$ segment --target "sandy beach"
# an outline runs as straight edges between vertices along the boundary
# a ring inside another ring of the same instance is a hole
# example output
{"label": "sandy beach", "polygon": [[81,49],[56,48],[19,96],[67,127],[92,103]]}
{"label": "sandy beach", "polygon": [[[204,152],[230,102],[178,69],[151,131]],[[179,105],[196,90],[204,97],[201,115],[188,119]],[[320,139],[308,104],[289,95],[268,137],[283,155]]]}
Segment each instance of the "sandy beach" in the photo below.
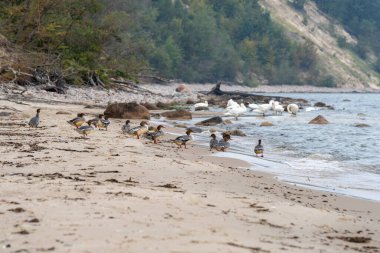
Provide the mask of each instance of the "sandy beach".
{"label": "sandy beach", "polygon": [[[194,143],[185,150],[179,150],[168,141],[174,137],[166,135],[161,144],[154,144],[124,136],[120,130],[123,120],[113,119],[108,131],[97,131],[84,140],[66,121],[72,118],[80,111],[90,116],[104,112],[100,108],[90,109],[83,105],[63,103],[48,103],[2,99],[0,103],[0,244],[1,252],[332,252],[380,252],[380,203],[302,188],[277,181],[273,175],[258,172],[248,164],[240,160],[214,157],[206,148],[198,146]],[[41,108],[41,123],[39,129],[28,129],[26,124],[37,108]],[[168,131],[181,133],[185,130],[172,128]]]}

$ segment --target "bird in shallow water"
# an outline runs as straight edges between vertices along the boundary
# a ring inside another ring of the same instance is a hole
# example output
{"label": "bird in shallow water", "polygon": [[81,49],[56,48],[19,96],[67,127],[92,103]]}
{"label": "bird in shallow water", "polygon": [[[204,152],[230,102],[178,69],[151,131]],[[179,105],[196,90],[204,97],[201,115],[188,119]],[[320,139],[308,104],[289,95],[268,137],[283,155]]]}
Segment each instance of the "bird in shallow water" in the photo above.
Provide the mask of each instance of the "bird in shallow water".
{"label": "bird in shallow water", "polygon": [[137,138],[138,139],[143,135],[148,132],[148,123],[146,121],[142,121],[140,124],[140,126],[132,128],[127,132],[129,135],[133,135],[134,137],[134,134]]}
{"label": "bird in shallow water", "polygon": [[78,112],[77,117],[76,117],[73,119],[66,122],[70,124],[70,125],[75,126],[77,128],[78,128],[84,124],[85,122],[84,113],[79,113]]}
{"label": "bird in shallow water", "polygon": [[99,127],[101,123],[102,118],[103,120],[103,116],[104,115],[100,114],[99,113],[98,118],[90,119],[92,120],[87,121],[87,124],[90,126],[94,126],[95,128],[99,128]]}
{"label": "bird in shallow water", "polygon": [[158,143],[158,139],[164,136],[164,132],[163,132],[162,128],[166,128],[164,126],[160,125],[156,127],[158,128],[157,129],[156,131],[148,132],[146,134],[146,138],[152,140],[153,140],[154,144],[157,144]]}
{"label": "bird in shallow water", "polygon": [[192,140],[193,139],[191,135],[192,131],[191,129],[190,131],[190,129],[186,131],[186,135],[184,135],[180,136],[173,140],[173,144],[174,143],[179,147],[177,148],[182,148],[183,145],[187,150],[186,143]]}
{"label": "bird in shallow water", "polygon": [[297,104],[289,104],[287,107],[287,111],[292,115],[296,116],[299,110],[299,108]]}
{"label": "bird in shallow water", "polygon": [[75,129],[75,131],[79,132],[78,133],[83,135],[83,138],[87,137],[88,134],[94,132],[95,130],[96,129],[92,126],[90,125],[86,125],[84,126],[80,126],[80,127]]}
{"label": "bird in shallow water", "polygon": [[105,129],[107,132],[108,128],[108,127],[110,124],[111,123],[107,116],[106,117],[105,116],[103,120],[103,118],[101,119],[100,120],[99,129]]}
{"label": "bird in shallow water", "polygon": [[281,116],[283,111],[284,111],[284,107],[277,101],[274,101],[272,104],[272,110],[275,111],[276,116],[279,112]]}
{"label": "bird in shallow water", "polygon": [[124,125],[123,125],[121,129],[124,134],[127,134],[130,129],[131,129],[130,120],[127,120]]}
{"label": "bird in shallow water", "polygon": [[41,109],[37,109],[36,114],[36,116],[32,117],[29,122],[28,124],[30,129],[31,126],[32,127],[37,128],[40,122],[40,116],[39,118],[40,110]]}
{"label": "bird in shallow water", "polygon": [[214,134],[212,134],[210,135],[211,139],[209,144],[210,148],[210,152],[212,149],[217,149],[219,141],[216,139],[216,135]]}
{"label": "bird in shallow water", "polygon": [[263,156],[264,149],[261,143],[261,140],[259,140],[258,143],[259,144],[255,146],[254,151],[257,157],[258,156],[263,157],[264,155]]}

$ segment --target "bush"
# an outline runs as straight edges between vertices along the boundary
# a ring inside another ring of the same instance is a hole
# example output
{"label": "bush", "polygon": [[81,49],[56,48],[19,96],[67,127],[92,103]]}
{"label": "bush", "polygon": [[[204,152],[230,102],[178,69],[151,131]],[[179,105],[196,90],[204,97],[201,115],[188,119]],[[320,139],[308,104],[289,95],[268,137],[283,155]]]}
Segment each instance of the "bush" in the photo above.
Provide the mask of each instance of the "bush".
{"label": "bush", "polygon": [[336,87],[337,85],[333,76],[332,75],[328,75],[324,78],[323,78],[320,84],[323,87],[328,87],[333,88],[331,87]]}

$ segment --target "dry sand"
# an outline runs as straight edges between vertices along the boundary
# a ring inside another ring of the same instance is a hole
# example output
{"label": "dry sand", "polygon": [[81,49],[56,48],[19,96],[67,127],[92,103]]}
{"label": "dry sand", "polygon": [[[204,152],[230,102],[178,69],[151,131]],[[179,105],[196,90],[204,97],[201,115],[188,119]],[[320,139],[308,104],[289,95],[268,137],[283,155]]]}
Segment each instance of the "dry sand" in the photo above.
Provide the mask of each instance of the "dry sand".
{"label": "dry sand", "polygon": [[[380,203],[346,197],[292,186],[276,181],[273,176],[249,170],[247,164],[239,160],[210,157],[211,153],[205,148],[191,144],[187,150],[180,150],[165,141],[158,145],[146,144],[146,140],[127,139],[120,131],[122,120],[113,120],[108,131],[97,131],[87,139],[83,139],[65,122],[80,112],[95,114],[102,112],[98,109],[86,109],[81,105],[55,104],[40,104],[27,101],[16,103],[0,99],[0,252],[216,252],[380,252]],[[37,108],[41,108],[41,128],[29,130],[25,125]],[[70,114],[56,114],[59,110]]]}

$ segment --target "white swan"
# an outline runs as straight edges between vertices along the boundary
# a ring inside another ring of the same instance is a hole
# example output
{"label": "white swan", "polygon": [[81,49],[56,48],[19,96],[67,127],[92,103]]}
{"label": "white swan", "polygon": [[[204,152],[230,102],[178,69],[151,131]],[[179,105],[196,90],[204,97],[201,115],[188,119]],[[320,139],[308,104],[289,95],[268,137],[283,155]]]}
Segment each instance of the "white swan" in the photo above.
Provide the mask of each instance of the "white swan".
{"label": "white swan", "polygon": [[194,106],[195,108],[200,107],[208,107],[208,101],[203,102],[205,103],[198,103],[194,104]]}
{"label": "white swan", "polygon": [[261,114],[263,114],[263,116],[265,116],[265,112],[266,113],[271,110],[272,110],[272,104],[275,102],[272,100],[270,100],[268,104],[262,104],[258,105],[258,108],[253,111]]}
{"label": "white swan", "polygon": [[247,109],[243,103],[242,103],[239,105],[230,107],[225,114],[226,115],[231,115],[235,117],[237,121],[238,119],[238,117],[244,114],[247,110]]}
{"label": "white swan", "polygon": [[255,110],[259,108],[259,106],[258,105],[253,103],[251,104],[247,103],[246,106],[247,104],[248,108],[252,109],[250,110]]}
{"label": "white swan", "polygon": [[280,104],[278,101],[274,101],[272,104],[272,110],[275,111],[276,115],[278,114],[276,113],[280,113],[281,116],[283,111],[284,111],[284,107],[281,105]]}
{"label": "white swan", "polygon": [[227,110],[237,107],[239,107],[239,104],[232,99],[229,99],[226,107]]}
{"label": "white swan", "polygon": [[297,115],[299,108],[297,104],[289,104],[287,107],[287,111],[291,114],[293,115]]}

